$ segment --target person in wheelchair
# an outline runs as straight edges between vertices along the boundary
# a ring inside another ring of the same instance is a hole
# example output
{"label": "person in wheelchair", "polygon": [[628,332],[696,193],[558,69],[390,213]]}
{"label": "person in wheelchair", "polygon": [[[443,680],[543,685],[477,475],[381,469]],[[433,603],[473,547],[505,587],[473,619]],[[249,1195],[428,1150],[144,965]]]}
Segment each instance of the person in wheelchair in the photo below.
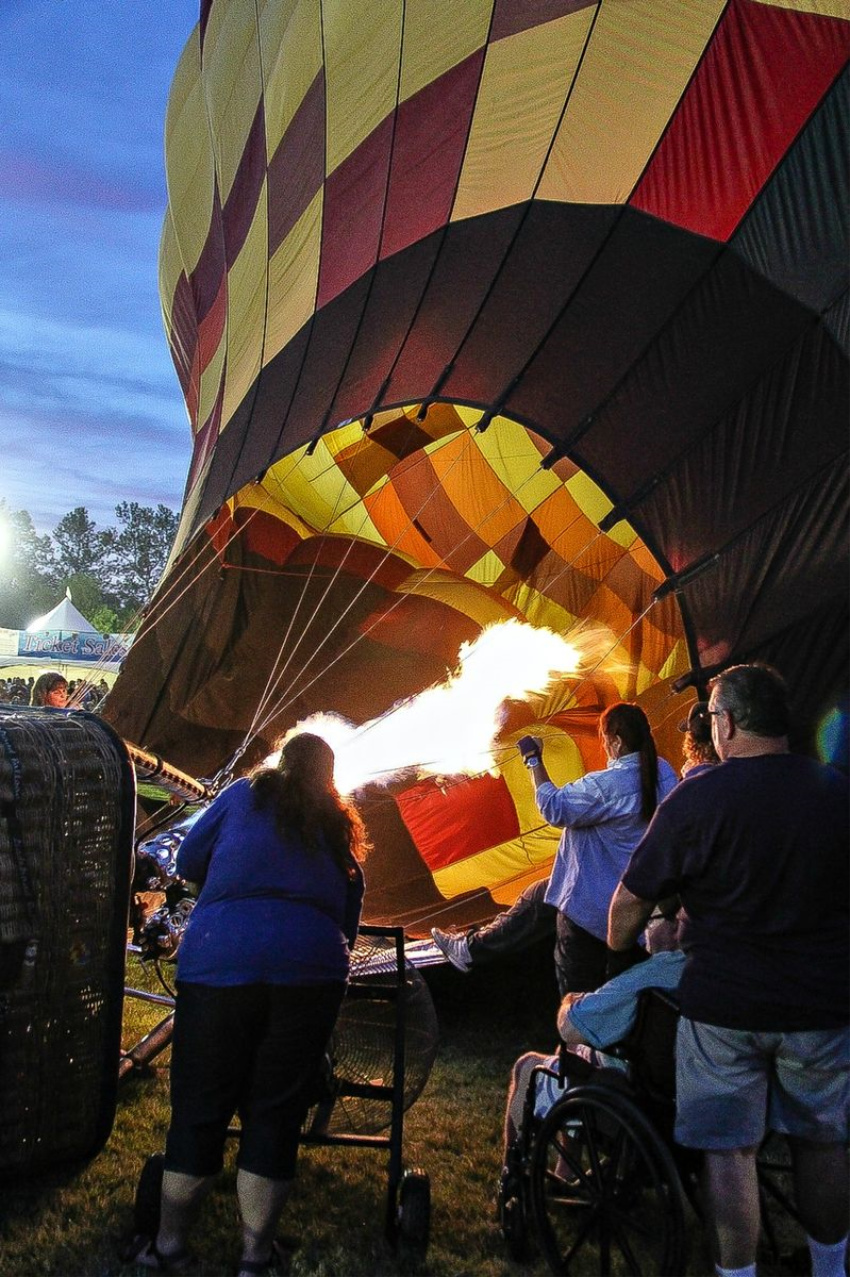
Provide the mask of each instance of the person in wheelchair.
{"label": "person in wheelchair", "polygon": [[623,1041],[635,1027],[641,994],[652,988],[672,993],[677,989],[685,961],[684,956],[674,945],[676,925],[663,919],[657,928],[649,928],[648,942],[652,957],[616,976],[594,992],[567,993],[560,1004],[556,1021],[562,1049],[551,1055],[535,1052],[524,1053],[514,1064],[508,1091],[504,1129],[504,1166],[508,1165],[511,1149],[517,1139],[524,1117],[529,1086],[535,1089],[533,1115],[540,1121],[576,1080],[586,1081],[590,1070],[605,1070],[628,1075],[629,1066],[626,1060],[605,1050]]}
{"label": "person in wheelchair", "polygon": [[513,1259],[526,1260],[532,1230],[553,1273],[612,1272],[614,1263],[638,1277],[686,1272],[685,1175],[691,1180],[691,1168],[678,1165],[670,1147],[675,1106],[674,1043],[678,1013],[676,994],[685,959],[679,950],[670,950],[671,938],[647,937],[654,956],[610,979],[598,990],[565,995],[556,1020],[562,1041],[557,1055],[527,1053],[514,1065],[505,1119],[505,1151],[497,1198],[500,1230]]}

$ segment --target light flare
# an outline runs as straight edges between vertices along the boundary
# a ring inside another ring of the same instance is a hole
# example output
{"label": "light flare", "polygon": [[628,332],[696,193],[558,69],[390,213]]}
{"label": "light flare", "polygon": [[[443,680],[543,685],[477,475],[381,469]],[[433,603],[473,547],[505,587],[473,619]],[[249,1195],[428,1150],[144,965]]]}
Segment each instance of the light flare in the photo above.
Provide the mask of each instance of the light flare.
{"label": "light flare", "polygon": [[[358,726],[335,714],[319,713],[300,721],[286,735],[282,743],[303,732],[311,732],[325,739],[335,752],[335,781],[340,794],[350,794],[368,784],[387,784],[403,773],[441,777],[478,774],[495,769],[494,751],[508,701],[522,701],[547,692],[555,683],[578,676],[593,665],[611,637],[609,631],[578,627],[565,636],[512,619],[486,627],[475,641],[461,645],[457,668],[441,683],[395,705],[381,716]],[[266,765],[275,766],[281,754],[277,751],[266,760]]]}

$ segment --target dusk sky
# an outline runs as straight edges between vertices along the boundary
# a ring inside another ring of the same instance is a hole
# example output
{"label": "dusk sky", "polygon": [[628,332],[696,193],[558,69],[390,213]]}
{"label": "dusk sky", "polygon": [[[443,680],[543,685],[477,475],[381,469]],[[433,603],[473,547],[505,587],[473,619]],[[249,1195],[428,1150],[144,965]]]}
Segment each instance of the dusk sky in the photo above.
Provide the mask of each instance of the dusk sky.
{"label": "dusk sky", "polygon": [[0,5],[0,495],[12,509],[29,509],[39,531],[49,531],[66,511],[83,504],[101,527],[115,522],[114,506],[124,499],[179,508],[190,455],[189,424],[162,328],[157,282],[158,245],[166,201],[163,138],[167,96],[179,56],[198,15],[199,0],[1,0]]}

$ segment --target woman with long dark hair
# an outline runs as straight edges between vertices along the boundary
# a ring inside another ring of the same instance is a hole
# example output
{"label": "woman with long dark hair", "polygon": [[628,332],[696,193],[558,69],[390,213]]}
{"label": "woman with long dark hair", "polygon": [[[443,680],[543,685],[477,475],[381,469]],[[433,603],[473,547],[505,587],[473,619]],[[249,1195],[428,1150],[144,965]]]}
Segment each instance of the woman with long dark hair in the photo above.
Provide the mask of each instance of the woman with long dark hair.
{"label": "woman with long dark hair", "polygon": [[171,1123],[167,1138],[159,1230],[138,1255],[138,1262],[165,1272],[187,1266],[186,1238],[196,1210],[221,1166],[228,1125],[237,1110],[241,1120],[236,1187],[243,1227],[242,1276],[270,1271],[275,1257],[275,1230],[294,1175],[300,1131],[309,1103],[309,1094],[333,1028],[349,974],[349,955],[357,934],[364,887],[360,863],[367,849],[363,827],[355,808],[339,797],[333,781],[334,754],[323,739],[305,732],[284,743],[278,768],[265,768],[225,789],[187,834],[177,856],[177,874],[201,888],[178,953],[176,1010],[171,1069]]}
{"label": "woman with long dark hair", "polygon": [[31,703],[34,706],[53,708],[65,708],[68,701],[68,682],[64,675],[56,671],[48,671],[41,674],[35,682],[32,690]]}
{"label": "woman with long dark hair", "polygon": [[[588,773],[575,782],[559,787],[552,782],[542,761],[541,738],[527,738],[523,753],[532,774],[538,807],[546,822],[564,829],[544,900],[557,908],[556,971],[560,993],[594,991],[607,979],[607,918],[611,897],[658,804],[675,786],[677,777],[665,759],[659,759],[646,715],[638,706],[620,701],[604,711],[599,720],[599,735],[608,760],[606,770]],[[629,957],[635,961],[646,955],[637,949]]]}

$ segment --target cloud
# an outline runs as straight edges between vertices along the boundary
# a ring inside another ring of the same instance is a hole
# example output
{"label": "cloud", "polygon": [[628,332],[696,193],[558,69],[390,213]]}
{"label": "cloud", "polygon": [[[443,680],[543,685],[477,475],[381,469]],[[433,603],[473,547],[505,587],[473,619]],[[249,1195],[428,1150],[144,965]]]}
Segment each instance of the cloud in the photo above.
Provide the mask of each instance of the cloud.
{"label": "cloud", "polygon": [[65,513],[79,505],[85,506],[95,521],[104,526],[114,524],[114,507],[119,501],[135,500],[148,505],[163,504],[178,510],[189,462],[189,431],[175,422],[171,428],[161,419],[143,415],[109,413],[102,416],[65,410],[54,413],[39,405],[14,409],[0,406],[0,444],[3,460],[0,494],[13,509],[28,509],[39,532],[50,531]]}
{"label": "cloud", "polygon": [[140,397],[157,399],[156,411],[166,407],[171,414],[181,400],[176,378],[163,335],[135,330],[130,324],[84,324],[72,318],[27,315],[24,324],[20,313],[0,308],[0,402],[61,402],[74,411],[103,411],[104,406],[122,409]]}
{"label": "cloud", "polygon": [[40,531],[48,530],[68,509],[84,504],[99,522],[111,522],[116,501],[130,499],[179,507],[192,448],[189,425],[162,337],[103,326],[83,326],[60,320],[32,320],[22,327],[15,312],[0,311],[0,447],[3,457],[0,493],[14,508],[28,509]]}
{"label": "cloud", "polygon": [[99,523],[111,523],[119,499],[179,507],[189,462],[191,439],[184,406],[163,333],[157,287],[157,252],[165,204],[163,137],[166,98],[184,41],[198,19],[198,0],[146,0],[142,3],[103,4],[103,0],[0,0],[0,115],[4,119],[0,167],[0,492],[13,508],[29,510],[40,531],[49,531],[68,510],[84,504]]}
{"label": "cloud", "polygon": [[0,148],[0,199],[24,206],[51,205],[66,208],[74,205],[122,212],[162,210],[163,201],[161,183],[152,181],[131,183],[117,180],[95,167],[77,164],[67,158],[53,155],[45,156]]}

